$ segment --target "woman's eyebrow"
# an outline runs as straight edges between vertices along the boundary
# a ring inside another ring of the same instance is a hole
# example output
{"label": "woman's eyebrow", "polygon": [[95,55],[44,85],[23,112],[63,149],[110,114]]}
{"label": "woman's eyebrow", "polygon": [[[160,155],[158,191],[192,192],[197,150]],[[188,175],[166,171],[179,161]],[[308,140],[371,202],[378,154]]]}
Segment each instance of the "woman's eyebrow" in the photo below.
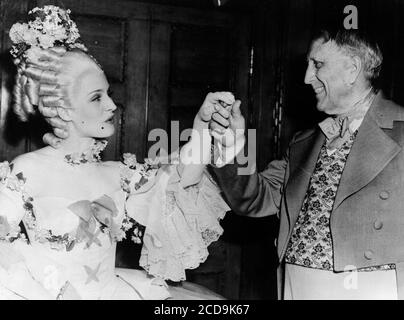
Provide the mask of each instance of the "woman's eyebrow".
{"label": "woman's eyebrow", "polygon": [[87,94],[90,95],[96,92],[101,92],[104,90],[100,89],[95,89],[97,90],[94,90]]}

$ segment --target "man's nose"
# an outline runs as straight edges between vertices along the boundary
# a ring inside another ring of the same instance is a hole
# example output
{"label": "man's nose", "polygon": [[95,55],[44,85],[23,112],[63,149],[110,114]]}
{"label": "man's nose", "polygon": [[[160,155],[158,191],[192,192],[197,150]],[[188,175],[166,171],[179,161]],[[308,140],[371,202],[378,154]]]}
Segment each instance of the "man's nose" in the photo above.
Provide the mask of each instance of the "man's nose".
{"label": "man's nose", "polygon": [[313,80],[315,76],[314,69],[312,66],[308,65],[308,67],[307,67],[304,79],[304,83],[306,84],[310,84]]}

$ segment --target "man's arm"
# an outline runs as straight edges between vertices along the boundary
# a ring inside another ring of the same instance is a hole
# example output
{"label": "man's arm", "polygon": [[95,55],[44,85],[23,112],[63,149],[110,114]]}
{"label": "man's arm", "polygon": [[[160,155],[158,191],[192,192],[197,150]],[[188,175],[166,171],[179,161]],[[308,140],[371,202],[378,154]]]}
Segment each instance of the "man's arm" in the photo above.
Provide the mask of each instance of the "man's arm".
{"label": "man's arm", "polygon": [[277,214],[279,210],[288,161],[288,154],[281,160],[273,160],[262,173],[257,173],[255,169],[251,174],[246,175],[241,168],[235,159],[235,154],[242,154],[245,143],[244,128],[245,128],[244,119],[240,111],[240,102],[236,101],[232,108],[230,117],[227,120],[227,126],[223,126],[224,120],[217,121],[220,115],[216,114],[211,123],[211,133],[219,147],[218,151],[219,155],[215,161],[217,165],[212,167],[214,175],[219,185],[223,191],[226,199],[233,211],[241,215],[247,215],[253,217],[260,217]]}
{"label": "man's arm", "polygon": [[220,168],[216,167],[212,168],[215,178],[223,192],[229,205],[235,213],[242,215],[247,215],[253,217],[261,217],[278,214],[280,205],[287,164],[286,156],[284,159],[271,161],[266,169],[259,173],[255,172],[250,175],[240,175],[238,171],[240,167],[237,163],[232,164],[228,164]]}

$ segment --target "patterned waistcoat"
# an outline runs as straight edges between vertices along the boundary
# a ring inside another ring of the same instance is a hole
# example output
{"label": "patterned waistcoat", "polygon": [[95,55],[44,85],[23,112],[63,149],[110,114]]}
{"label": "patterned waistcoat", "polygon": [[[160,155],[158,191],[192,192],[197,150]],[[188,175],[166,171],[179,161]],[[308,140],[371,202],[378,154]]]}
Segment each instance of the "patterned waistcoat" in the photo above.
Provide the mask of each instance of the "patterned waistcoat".
{"label": "patterned waistcoat", "polygon": [[[330,154],[327,150],[325,142],[322,147],[309,183],[302,207],[292,233],[286,252],[285,259],[286,263],[294,264],[316,269],[333,270],[333,250],[330,226],[330,218],[339,184],[349,153],[356,137],[357,131],[355,131],[345,143],[337,150]],[[357,271],[369,271],[390,269],[394,268],[394,264],[360,269]]]}

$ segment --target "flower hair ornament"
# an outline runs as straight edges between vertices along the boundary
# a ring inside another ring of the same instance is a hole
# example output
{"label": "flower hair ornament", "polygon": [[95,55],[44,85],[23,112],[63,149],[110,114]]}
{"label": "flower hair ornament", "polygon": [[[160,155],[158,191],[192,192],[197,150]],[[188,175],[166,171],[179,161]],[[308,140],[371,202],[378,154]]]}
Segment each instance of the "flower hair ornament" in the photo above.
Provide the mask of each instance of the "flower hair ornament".
{"label": "flower hair ornament", "polygon": [[67,91],[68,83],[60,77],[61,71],[61,60],[67,51],[78,51],[83,52],[99,65],[94,58],[87,53],[87,49],[80,39],[80,35],[76,24],[70,17],[70,10],[66,10],[50,5],[39,8],[35,8],[28,13],[28,23],[15,23],[8,33],[13,44],[10,51],[18,70],[13,94],[14,100],[13,110],[22,121],[28,121],[29,115],[39,111],[53,128],[54,134],[50,133],[44,134],[43,141],[57,148],[61,138],[66,138],[68,134],[67,130],[68,112],[71,107]]}
{"label": "flower hair ornament", "polygon": [[28,23],[15,23],[11,28],[9,32],[10,39],[13,43],[11,54],[18,61],[15,61],[17,65],[23,60],[27,58],[27,53],[30,48],[37,47],[43,49],[47,49],[59,46],[63,46],[68,50],[79,49],[87,53],[87,49],[81,41],[79,32],[76,23],[70,17],[71,11],[62,9],[56,6],[49,5],[41,8],[37,7],[28,12]]}

